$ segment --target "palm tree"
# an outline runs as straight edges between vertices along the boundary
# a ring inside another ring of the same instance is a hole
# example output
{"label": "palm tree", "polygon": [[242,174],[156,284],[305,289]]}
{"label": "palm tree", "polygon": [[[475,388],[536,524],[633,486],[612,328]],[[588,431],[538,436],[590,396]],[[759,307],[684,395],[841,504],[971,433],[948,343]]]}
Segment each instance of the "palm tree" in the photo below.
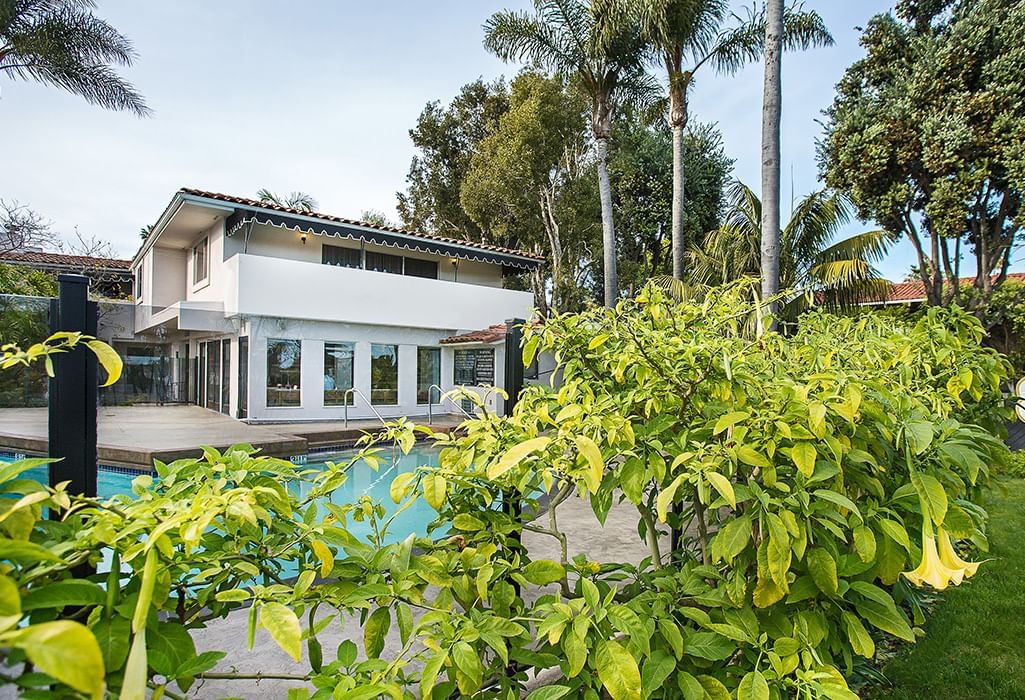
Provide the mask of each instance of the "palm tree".
{"label": "palm tree", "polygon": [[768,313],[775,315],[775,299],[780,287],[780,141],[782,93],[781,76],[783,33],[783,0],[766,0],[765,44],[764,49],[764,79],[762,125],[762,198],[764,203],[761,220],[761,262],[762,300],[768,302]]}
{"label": "palm tree", "polygon": [[143,98],[132,85],[117,74],[113,66],[130,66],[136,57],[131,42],[110,25],[93,14],[94,2],[90,0],[0,0],[0,76],[6,75],[18,79],[42,82],[81,96],[89,102],[111,110],[130,111],[141,117],[152,114]]}
{"label": "palm tree", "polygon": [[257,198],[263,203],[304,212],[311,212],[316,211],[318,204],[316,200],[309,194],[299,191],[294,191],[285,196],[279,195],[265,188],[261,188],[257,193]]}
{"label": "palm tree", "polygon": [[[846,194],[822,189],[808,195],[797,204],[788,223],[777,235],[780,242],[779,267],[781,289],[818,293],[824,305],[852,304],[861,294],[887,284],[873,265],[884,257],[892,239],[884,230],[871,230],[834,242],[837,232],[852,220],[853,207]],[[728,209],[723,226],[706,234],[702,247],[690,249],[689,256],[693,280],[703,285],[713,286],[741,278],[763,276],[761,245],[763,229],[763,206],[757,195],[747,185],[737,182],[730,188]],[[788,313],[796,310],[800,305],[800,296],[792,298]]]}
{"label": "palm tree", "polygon": [[[755,8],[749,9],[746,17],[734,16],[735,26],[723,29],[729,4],[726,0],[646,0],[638,6],[640,13],[639,21],[646,37],[658,59],[663,63],[668,79],[668,122],[673,134],[673,178],[672,225],[673,277],[683,279],[687,243],[683,226],[686,176],[683,167],[683,137],[688,121],[688,91],[701,66],[710,65],[720,73],[734,73],[747,63],[757,60],[763,52],[765,15]],[[798,3],[787,9],[784,18],[784,47],[789,50],[831,45],[833,40],[820,16],[815,11],[805,12]]]}
{"label": "palm tree", "polygon": [[542,70],[578,80],[590,98],[592,106],[591,125],[595,143],[602,216],[604,272],[604,304],[613,307],[619,294],[616,266],[616,241],[612,207],[612,198],[607,167],[608,145],[612,130],[612,115],[617,104],[631,99],[644,99],[654,90],[654,84],[644,70],[645,41],[635,23],[622,20],[630,15],[627,0],[603,0],[599,3],[589,3],[584,0],[534,0],[535,13],[497,12],[485,24],[484,47],[506,61],[524,61]]}

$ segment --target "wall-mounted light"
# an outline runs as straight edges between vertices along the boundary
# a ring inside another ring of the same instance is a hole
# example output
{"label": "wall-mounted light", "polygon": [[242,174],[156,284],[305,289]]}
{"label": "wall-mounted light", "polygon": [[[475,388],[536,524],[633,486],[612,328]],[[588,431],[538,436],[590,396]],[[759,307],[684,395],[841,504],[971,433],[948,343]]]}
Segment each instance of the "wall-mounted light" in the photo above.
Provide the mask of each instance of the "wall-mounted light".
{"label": "wall-mounted light", "polygon": [[300,239],[303,245],[305,245],[307,241],[308,234],[306,232],[302,232],[300,235]]}
{"label": "wall-mounted light", "polygon": [[453,281],[457,281],[458,271],[458,258],[451,258],[450,260],[453,270]]}

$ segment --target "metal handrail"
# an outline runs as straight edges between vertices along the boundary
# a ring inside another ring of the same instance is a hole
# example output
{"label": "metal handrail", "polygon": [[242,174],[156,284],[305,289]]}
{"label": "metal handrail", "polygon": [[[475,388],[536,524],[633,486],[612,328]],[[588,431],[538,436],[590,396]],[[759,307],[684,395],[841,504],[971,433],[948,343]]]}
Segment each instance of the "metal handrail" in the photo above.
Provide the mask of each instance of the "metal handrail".
{"label": "metal handrail", "polygon": [[[428,425],[433,425],[433,389],[437,389],[442,400],[447,400],[468,418],[473,419],[473,415],[469,413],[461,406],[451,399],[441,386],[433,383],[428,389]],[[440,400],[438,406],[443,405]]]}
{"label": "metal handrail", "polygon": [[364,400],[371,409],[382,424],[382,426],[387,426],[386,420],[374,406],[370,400],[359,390],[355,386],[345,390],[343,394],[343,402],[344,414],[343,423],[344,427],[348,427],[348,409],[349,405],[348,400],[350,395],[358,395]]}

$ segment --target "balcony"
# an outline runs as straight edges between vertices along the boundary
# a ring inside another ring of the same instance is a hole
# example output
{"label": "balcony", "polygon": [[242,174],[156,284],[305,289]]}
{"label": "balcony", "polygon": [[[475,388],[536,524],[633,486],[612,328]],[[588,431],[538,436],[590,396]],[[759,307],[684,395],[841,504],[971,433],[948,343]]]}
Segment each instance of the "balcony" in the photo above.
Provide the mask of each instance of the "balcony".
{"label": "balcony", "polygon": [[265,256],[237,254],[225,262],[227,277],[237,280],[236,290],[226,289],[225,313],[393,326],[446,329],[477,329],[510,318],[528,316],[533,306],[533,295],[527,292],[332,266]]}

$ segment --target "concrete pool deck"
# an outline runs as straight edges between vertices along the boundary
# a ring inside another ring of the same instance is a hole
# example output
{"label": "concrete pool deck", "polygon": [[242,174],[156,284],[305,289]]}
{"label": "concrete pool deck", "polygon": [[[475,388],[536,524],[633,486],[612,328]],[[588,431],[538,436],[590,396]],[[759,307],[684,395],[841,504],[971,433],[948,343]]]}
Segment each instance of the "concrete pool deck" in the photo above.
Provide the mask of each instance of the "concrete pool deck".
{"label": "concrete pool deck", "polygon": [[[341,421],[307,423],[249,424],[201,407],[188,405],[100,407],[98,411],[98,459],[101,464],[151,469],[155,458],[165,462],[201,455],[200,444],[222,449],[241,442],[251,444],[265,454],[285,458],[353,443],[365,431],[372,431],[381,426],[378,420],[350,420],[347,426]],[[48,416],[46,408],[0,408],[0,449],[32,455],[47,455],[47,432]],[[459,423],[457,417],[436,416],[433,428],[449,431]],[[412,420],[426,422],[426,418],[411,417]]]}

